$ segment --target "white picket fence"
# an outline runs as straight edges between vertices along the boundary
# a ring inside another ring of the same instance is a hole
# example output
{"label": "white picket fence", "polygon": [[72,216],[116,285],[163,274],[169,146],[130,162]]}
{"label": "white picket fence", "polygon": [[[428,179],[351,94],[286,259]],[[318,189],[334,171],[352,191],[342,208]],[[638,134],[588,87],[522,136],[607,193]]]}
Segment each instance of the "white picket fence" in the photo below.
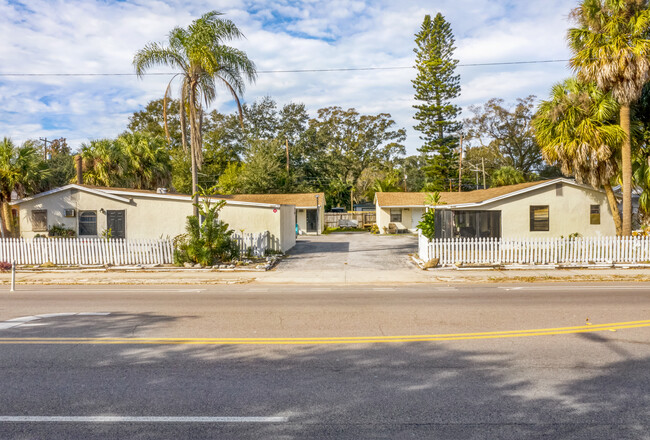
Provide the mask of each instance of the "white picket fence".
{"label": "white picket fence", "polygon": [[12,262],[16,260],[16,264],[33,265],[52,263],[58,265],[99,265],[168,264],[173,262],[173,239],[145,239],[133,240],[129,239],[73,238],[63,238],[49,239],[45,238],[25,239],[9,239],[0,239],[0,261]]}
{"label": "white picket fence", "polygon": [[[52,239],[44,238],[26,239],[10,238],[0,240],[0,261],[13,262],[23,265],[38,265],[46,263],[75,266],[86,265],[145,265],[168,264],[173,263],[174,244],[172,239],[125,239],[77,238],[58,238]],[[269,231],[263,233],[253,234],[233,234],[232,238],[238,243],[241,255],[245,256],[249,247],[255,256],[263,256],[269,245]]]}
{"label": "white picket fence", "polygon": [[468,239],[436,239],[430,242],[420,234],[419,239],[419,258],[426,261],[439,257],[439,264],[445,266],[457,264],[492,264],[496,265],[519,264],[633,264],[650,263],[650,237],[603,237],[547,238],[499,239],[484,238]]}
{"label": "white picket fence", "polygon": [[248,250],[250,248],[253,256],[259,257],[264,256],[266,251],[269,247],[269,231],[264,231],[266,232],[253,234],[254,233],[233,233],[232,238],[238,242],[241,257],[246,257]]}

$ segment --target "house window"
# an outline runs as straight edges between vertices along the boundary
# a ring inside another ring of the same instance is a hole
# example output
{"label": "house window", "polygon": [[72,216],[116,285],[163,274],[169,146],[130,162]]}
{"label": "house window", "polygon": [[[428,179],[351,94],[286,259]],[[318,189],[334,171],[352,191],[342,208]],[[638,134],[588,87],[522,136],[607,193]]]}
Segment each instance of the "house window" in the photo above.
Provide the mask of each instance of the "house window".
{"label": "house window", "polygon": [[96,211],[82,211],[79,216],[79,236],[97,236],[97,215]]}
{"label": "house window", "polygon": [[590,224],[595,225],[599,225],[600,223],[600,205],[591,205],[590,208]]}
{"label": "house window", "polygon": [[549,205],[545,206],[530,206],[530,231],[549,231]]}
{"label": "house window", "polygon": [[37,232],[45,232],[48,230],[47,225],[47,210],[32,210],[31,213],[32,227],[32,231]]}
{"label": "house window", "polygon": [[400,209],[391,209],[390,212],[390,221],[393,222],[402,222],[402,210]]}

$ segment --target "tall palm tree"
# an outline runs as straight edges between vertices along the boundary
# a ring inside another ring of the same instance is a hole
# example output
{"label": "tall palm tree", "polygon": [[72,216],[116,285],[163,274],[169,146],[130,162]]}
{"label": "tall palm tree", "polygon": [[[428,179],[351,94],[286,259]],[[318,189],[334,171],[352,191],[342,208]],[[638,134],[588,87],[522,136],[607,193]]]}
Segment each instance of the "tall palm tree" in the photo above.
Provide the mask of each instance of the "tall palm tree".
{"label": "tall palm tree", "polygon": [[19,197],[23,197],[29,192],[36,188],[37,183],[49,174],[46,166],[36,149],[28,145],[18,147],[9,139],[5,137],[0,144],[0,197],[3,232],[13,235],[16,233],[9,203],[11,199],[12,192],[16,192]]}
{"label": "tall palm tree", "polygon": [[617,201],[612,190],[611,181],[618,173],[617,155],[627,136],[616,122],[619,106],[610,93],[605,93],[595,83],[584,83],[572,77],[562,83],[555,85],[552,89],[550,99],[542,102],[533,121],[533,125],[544,159],[551,164],[559,164],[563,173],[568,176],[574,176],[578,182],[589,184],[597,189],[604,188],[606,193],[609,206],[613,216],[618,236],[622,234],[622,224]]}
{"label": "tall palm tree", "polygon": [[588,82],[594,82],[605,91],[611,91],[613,97],[620,105],[620,125],[626,135],[621,150],[621,158],[623,197],[623,211],[622,234],[631,235],[632,219],[631,193],[632,189],[632,155],[630,121],[630,105],[639,98],[644,85],[650,76],[650,12],[648,0],[583,0],[581,4],[573,10],[571,15],[578,26],[569,30],[567,39],[573,55],[569,64],[581,80]]}
{"label": "tall palm tree", "polygon": [[[217,83],[223,85],[232,95],[237,105],[242,122],[243,118],[239,96],[243,93],[245,81],[253,82],[256,78],[256,70],[254,64],[243,51],[224,45],[224,42],[244,37],[232,21],[221,18],[222,13],[211,11],[192,22],[187,29],[176,27],[170,32],[168,46],[150,42],[134,56],[133,62],[137,75],[141,77],[149,68],[159,65],[165,65],[179,70],[178,76],[182,77],[180,115],[183,145],[185,149],[185,111],[189,110],[190,145],[192,165],[192,190],[195,202],[194,215],[198,215],[198,170],[201,166],[202,158],[202,138],[201,134],[203,111],[201,101],[207,106],[216,98]],[[165,99],[169,94],[172,78],[165,93]]]}

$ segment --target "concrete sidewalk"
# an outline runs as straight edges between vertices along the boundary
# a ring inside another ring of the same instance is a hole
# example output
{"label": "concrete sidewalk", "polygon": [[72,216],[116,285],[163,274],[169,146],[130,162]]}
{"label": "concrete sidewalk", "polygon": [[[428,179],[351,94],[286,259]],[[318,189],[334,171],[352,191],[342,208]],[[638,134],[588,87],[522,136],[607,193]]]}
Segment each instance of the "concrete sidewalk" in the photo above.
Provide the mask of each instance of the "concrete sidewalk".
{"label": "concrete sidewalk", "polygon": [[[68,285],[78,284],[97,285],[120,284],[140,284],[155,285],[178,284],[238,284],[243,283],[312,285],[325,284],[375,284],[379,285],[421,283],[439,283],[443,284],[460,283],[480,284],[485,283],[500,283],[612,281],[650,282],[650,269],[558,269],[474,270],[435,269],[423,271],[413,265],[396,270],[385,270],[354,268],[334,271],[328,270],[304,270],[299,272],[278,270],[263,272],[218,272],[207,270],[181,269],[173,270],[150,269],[134,270],[69,270],[17,271],[17,285],[52,284]],[[8,287],[12,276],[8,273],[2,273],[0,277],[0,283]]]}

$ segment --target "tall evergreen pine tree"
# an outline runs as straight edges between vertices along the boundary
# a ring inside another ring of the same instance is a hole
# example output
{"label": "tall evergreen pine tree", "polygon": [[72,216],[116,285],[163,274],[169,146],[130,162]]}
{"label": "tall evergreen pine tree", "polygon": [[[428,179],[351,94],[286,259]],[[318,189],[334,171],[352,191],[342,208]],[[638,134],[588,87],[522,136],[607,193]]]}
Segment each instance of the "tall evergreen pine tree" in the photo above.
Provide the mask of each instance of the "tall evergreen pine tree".
{"label": "tall evergreen pine tree", "polygon": [[449,24],[439,12],[434,19],[426,15],[420,31],[415,36],[416,67],[418,71],[416,79],[412,81],[416,92],[415,99],[421,102],[413,107],[417,109],[415,119],[419,122],[414,128],[422,133],[421,138],[425,144],[418,150],[426,154],[428,161],[425,171],[430,182],[426,190],[449,191],[449,182],[457,182],[459,133],[462,125],[456,119],[460,112],[460,108],[450,102],[460,94],[460,76],[455,74],[455,68],[458,63],[453,57],[455,40]]}

